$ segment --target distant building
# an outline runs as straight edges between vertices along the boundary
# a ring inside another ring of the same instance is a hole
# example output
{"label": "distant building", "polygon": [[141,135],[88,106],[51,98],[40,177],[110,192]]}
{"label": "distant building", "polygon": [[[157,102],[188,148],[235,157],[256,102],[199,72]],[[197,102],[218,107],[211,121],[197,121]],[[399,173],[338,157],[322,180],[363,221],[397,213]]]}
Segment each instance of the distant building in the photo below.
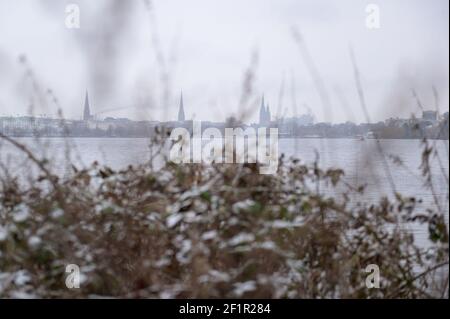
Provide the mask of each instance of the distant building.
{"label": "distant building", "polygon": [[304,126],[313,125],[314,123],[314,116],[310,114],[304,114],[302,115],[289,118],[283,118],[278,121],[281,125],[289,125]]}
{"label": "distant building", "polygon": [[410,119],[405,119],[397,118],[399,117],[393,118],[392,117],[386,120],[385,121],[385,125],[391,127],[404,127],[402,126],[407,125],[410,123]]}
{"label": "distant building", "polygon": [[90,112],[90,108],[89,101],[88,92],[86,91],[85,101],[84,106],[83,119],[84,121],[88,121],[93,119],[93,117]]}
{"label": "distant building", "polygon": [[178,120],[179,122],[183,122],[185,121],[185,117],[183,101],[183,96],[181,92],[180,101],[178,116]]}
{"label": "distant building", "polygon": [[265,105],[264,100],[264,96],[262,96],[262,100],[260,109],[259,120],[259,124],[262,125],[269,125],[271,120],[271,115],[270,110],[268,105]]}
{"label": "distant building", "polygon": [[58,119],[54,119],[43,117],[21,116],[19,117],[6,117],[0,118],[0,132],[6,135],[17,136],[51,136],[62,135],[64,132],[64,128],[66,125],[70,125],[70,121],[62,120]]}
{"label": "distant building", "polygon": [[444,120],[448,121],[449,117],[449,112],[445,112],[442,116]]}
{"label": "distant building", "polygon": [[428,121],[436,121],[437,119],[437,111],[423,111],[422,115],[422,119]]}

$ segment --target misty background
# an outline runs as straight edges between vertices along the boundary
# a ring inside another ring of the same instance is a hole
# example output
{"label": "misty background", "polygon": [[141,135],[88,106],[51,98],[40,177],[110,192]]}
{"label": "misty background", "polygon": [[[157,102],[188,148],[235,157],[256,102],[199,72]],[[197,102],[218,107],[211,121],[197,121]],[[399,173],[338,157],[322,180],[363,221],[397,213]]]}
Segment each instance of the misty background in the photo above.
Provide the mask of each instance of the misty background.
{"label": "misty background", "polygon": [[[89,90],[92,112],[100,117],[128,117],[132,119],[161,120],[176,119],[179,96],[182,89],[187,118],[221,121],[240,112],[240,102],[246,71],[251,66],[253,113],[246,121],[257,121],[260,97],[263,93],[274,115],[290,116],[311,111],[319,122],[364,122],[365,118],[358,102],[348,47],[353,47],[361,74],[371,119],[377,121],[392,117],[407,117],[421,113],[411,93],[411,88],[415,88],[426,109],[439,108],[441,112],[448,111],[449,47],[448,36],[449,6],[447,0],[344,1],[322,0],[264,0],[228,1],[132,0],[67,1],[47,0],[5,0],[0,2],[0,115],[45,115],[55,117],[59,106],[66,118],[81,119],[85,90]],[[331,109],[323,110],[319,96],[292,34],[292,27],[301,32],[331,99]],[[77,4],[80,9],[80,29],[70,29],[65,26],[67,4]],[[380,7],[380,29],[366,28],[366,7],[371,2]],[[433,85],[438,93],[438,103],[433,94]]]}

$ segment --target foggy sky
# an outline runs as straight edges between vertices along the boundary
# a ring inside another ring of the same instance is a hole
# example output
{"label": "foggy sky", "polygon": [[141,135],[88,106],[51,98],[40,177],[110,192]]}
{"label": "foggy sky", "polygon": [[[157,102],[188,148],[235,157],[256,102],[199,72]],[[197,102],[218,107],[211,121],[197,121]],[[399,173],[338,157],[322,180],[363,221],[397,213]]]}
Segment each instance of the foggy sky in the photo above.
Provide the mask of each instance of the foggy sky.
{"label": "foggy sky", "polygon": [[[85,91],[89,90],[92,111],[102,117],[107,116],[154,120],[176,119],[180,91],[183,90],[186,118],[222,121],[228,116],[239,114],[244,76],[252,61],[252,56],[257,54],[251,102],[257,102],[263,93],[274,115],[280,110],[281,115],[302,114],[308,106],[319,121],[343,122],[349,120],[360,122],[365,120],[357,98],[348,46],[352,44],[357,58],[372,122],[394,116],[407,117],[412,113],[420,114],[411,94],[411,88],[415,88],[426,108],[435,109],[432,86],[439,91],[439,107],[441,111],[448,110],[449,47],[448,38],[448,0],[401,0],[367,1],[345,0],[159,0],[146,2],[139,0],[60,1],[56,0],[2,0],[0,4],[0,115],[45,114],[56,117],[58,104],[67,118],[80,119]],[[300,30],[331,99],[331,108],[324,111],[319,96],[291,32],[292,26]],[[81,11],[81,29],[68,29],[65,25],[65,6],[70,3],[78,4]],[[365,7],[369,3],[379,4],[381,29],[367,29]],[[255,112],[246,121],[251,122],[257,120],[258,108],[254,107]],[[284,95],[280,96],[282,81],[284,85]],[[57,99],[57,104],[50,101],[53,94]]]}

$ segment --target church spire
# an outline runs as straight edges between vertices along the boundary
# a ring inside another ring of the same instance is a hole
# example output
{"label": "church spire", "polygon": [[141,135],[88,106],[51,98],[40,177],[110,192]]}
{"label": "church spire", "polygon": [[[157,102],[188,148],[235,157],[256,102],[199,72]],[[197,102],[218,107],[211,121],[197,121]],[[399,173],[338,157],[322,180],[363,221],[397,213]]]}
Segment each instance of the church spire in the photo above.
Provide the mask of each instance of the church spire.
{"label": "church spire", "polygon": [[266,112],[264,102],[264,95],[262,95],[262,100],[260,108],[259,120],[259,124],[264,124],[266,116]]}
{"label": "church spire", "polygon": [[267,123],[270,123],[271,119],[271,114],[270,109],[268,104],[267,103],[266,110],[266,119]]}
{"label": "church spire", "polygon": [[183,95],[181,91],[180,102],[178,116],[178,121],[183,122],[181,121],[185,121],[185,117],[183,101]]}
{"label": "church spire", "polygon": [[91,119],[90,109],[89,102],[88,91],[86,90],[85,102],[84,105],[83,120],[86,121]]}

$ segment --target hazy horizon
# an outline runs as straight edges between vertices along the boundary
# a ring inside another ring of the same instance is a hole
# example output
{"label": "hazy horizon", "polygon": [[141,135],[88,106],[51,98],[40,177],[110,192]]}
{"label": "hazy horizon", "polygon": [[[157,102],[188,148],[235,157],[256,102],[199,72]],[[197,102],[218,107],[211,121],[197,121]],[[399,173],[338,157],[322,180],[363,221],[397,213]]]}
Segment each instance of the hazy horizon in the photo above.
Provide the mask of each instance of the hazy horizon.
{"label": "hazy horizon", "polygon": [[[0,3],[0,114],[28,114],[33,103],[33,114],[57,115],[57,107],[45,92],[51,89],[67,118],[81,118],[85,91],[89,90],[92,112],[106,116],[153,120],[176,120],[179,95],[183,91],[186,117],[202,120],[223,121],[226,117],[238,114],[244,76],[256,51],[257,57],[252,92],[254,111],[247,121],[257,121],[260,97],[263,93],[273,115],[290,116],[305,113],[309,107],[319,122],[366,122],[358,102],[348,48],[350,43],[354,49],[361,74],[371,120],[377,121],[392,117],[407,117],[420,111],[411,95],[411,87],[416,89],[426,109],[436,109],[432,86],[439,92],[439,108],[441,112],[448,111],[448,43],[448,1],[372,1],[380,7],[380,29],[369,29],[365,26],[367,1],[240,1],[213,2],[204,0],[187,1],[131,1],[105,0],[94,3],[90,1],[18,1]],[[324,112],[318,93],[291,33],[292,26],[300,30],[331,99],[331,108]],[[66,4],[75,3],[80,7],[80,29],[69,29],[65,26]],[[162,80],[168,83],[168,100],[164,99]],[[32,78],[25,76],[27,66],[34,73]],[[43,94],[36,96],[33,85]],[[26,64],[20,63],[20,57],[26,57]],[[123,109],[102,113],[107,109]],[[284,82],[284,94],[279,94]]]}

